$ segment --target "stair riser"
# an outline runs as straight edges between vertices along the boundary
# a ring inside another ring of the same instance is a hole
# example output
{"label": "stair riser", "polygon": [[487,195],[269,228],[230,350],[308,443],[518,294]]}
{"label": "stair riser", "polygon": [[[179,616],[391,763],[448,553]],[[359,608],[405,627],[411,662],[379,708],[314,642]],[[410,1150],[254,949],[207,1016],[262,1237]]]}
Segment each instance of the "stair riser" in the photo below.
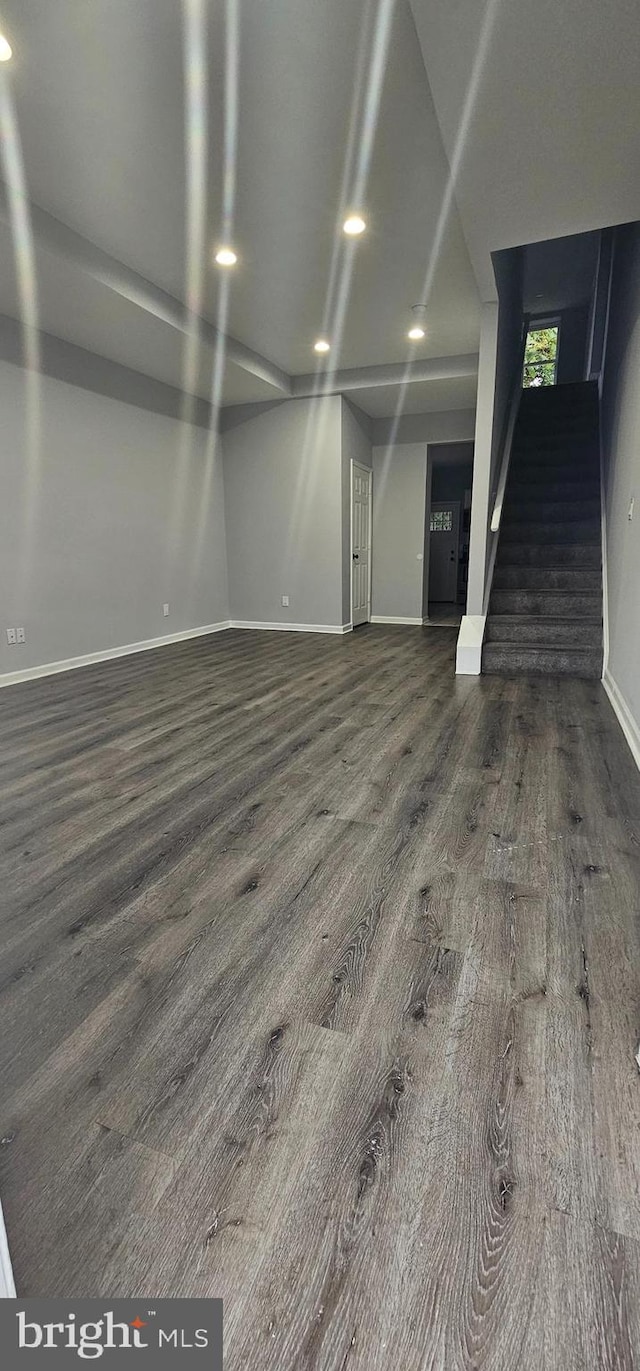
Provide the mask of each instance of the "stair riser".
{"label": "stair riser", "polygon": [[559,417],[550,415],[539,421],[535,421],[529,417],[522,418],[518,423],[514,432],[517,439],[523,438],[532,441],[541,438],[545,439],[582,437],[591,442],[597,429],[597,425],[592,418],[587,415],[577,417],[573,420],[566,422]]}
{"label": "stair riser", "polygon": [[555,432],[546,435],[540,434],[524,433],[514,435],[512,452],[528,461],[556,459],[564,452],[567,460],[573,460],[582,455],[594,461],[600,457],[599,445],[592,431],[587,434],[563,434]]}
{"label": "stair riser", "polygon": [[575,566],[601,569],[601,554],[599,545],[595,544],[588,545],[555,543],[538,545],[525,543],[505,543],[498,549],[498,565],[547,567],[552,566]]}
{"label": "stair riser", "polygon": [[531,392],[529,388],[525,388],[519,413],[530,415],[531,419],[541,419],[550,414],[556,414],[565,420],[572,416],[588,415],[592,417],[597,414],[597,400],[578,396],[570,400],[564,395],[560,398],[559,391],[554,392],[553,398],[558,398],[558,403],[553,403],[552,393],[548,387],[544,393],[544,403],[538,403],[537,398],[542,392],[537,388],[537,395],[534,399],[535,403],[528,403],[531,399]]}
{"label": "stair riser", "polygon": [[539,493],[554,490],[557,485],[567,486],[567,495],[580,497],[583,492],[593,498],[599,498],[600,490],[600,482],[599,469],[594,466],[586,468],[578,463],[541,467],[534,465],[528,466],[512,462],[509,475],[509,488],[516,487],[523,493],[523,498],[534,498],[538,498]]}
{"label": "stair riser", "polygon": [[584,591],[598,591],[601,587],[601,574],[599,568],[569,567],[534,567],[519,565],[513,566],[497,565],[494,574],[493,585],[495,589],[509,588],[518,589]]}
{"label": "stair riser", "polygon": [[602,595],[595,592],[555,592],[499,588],[491,591],[490,614],[496,614],[546,616],[559,617],[598,617],[602,611]]}
{"label": "stair riser", "polygon": [[555,410],[550,409],[538,415],[532,412],[530,407],[526,407],[519,413],[517,429],[529,432],[578,429],[582,431],[586,430],[592,432],[597,423],[597,415],[587,408],[573,410],[568,414],[564,414],[561,409]]}
{"label": "stair riser", "polygon": [[602,623],[598,620],[578,620],[574,622],[551,619],[539,621],[526,616],[514,619],[498,615],[490,615],[487,620],[485,638],[486,642],[517,642],[531,645],[535,644],[557,646],[602,647]]}
{"label": "stair riser", "polygon": [[599,520],[578,520],[569,524],[559,522],[545,523],[540,522],[516,523],[502,522],[500,535],[501,543],[541,544],[592,544],[600,547],[601,539],[601,528]]}
{"label": "stair riser", "polygon": [[550,426],[548,430],[536,430],[527,425],[525,428],[518,428],[514,433],[513,447],[515,451],[529,455],[537,451],[545,453],[566,448],[573,452],[583,450],[592,453],[598,450],[597,436],[591,424],[583,429],[562,430],[556,425]]}
{"label": "stair riser", "polygon": [[585,679],[600,679],[602,670],[602,651],[598,648],[585,653],[569,648],[562,652],[545,652],[544,648],[525,647],[517,645],[486,644],[483,650],[482,671],[486,674],[512,674],[563,675]]}
{"label": "stair riser", "polygon": [[571,453],[563,450],[542,457],[538,454],[532,454],[530,458],[519,454],[512,454],[508,479],[514,483],[539,486],[564,481],[572,483],[583,482],[600,482],[600,463],[593,455],[582,452]]}
{"label": "stair riser", "polygon": [[516,503],[509,492],[505,506],[504,519],[515,522],[542,522],[547,523],[556,522],[569,523],[579,519],[597,519],[600,514],[600,500],[584,499],[555,501],[539,499]]}
{"label": "stair riser", "polygon": [[574,403],[568,405],[564,402],[557,405],[545,404],[541,406],[524,402],[521,406],[518,418],[528,425],[551,423],[556,422],[563,425],[574,423],[593,423],[597,417],[597,405]]}
{"label": "stair riser", "polygon": [[570,480],[557,480],[555,475],[550,481],[536,483],[520,480],[520,472],[513,470],[514,481],[509,484],[509,498],[516,508],[522,503],[541,500],[557,503],[565,501],[581,501],[588,500],[597,502],[599,508],[600,496],[600,482],[594,479],[587,478],[581,473],[575,473]]}

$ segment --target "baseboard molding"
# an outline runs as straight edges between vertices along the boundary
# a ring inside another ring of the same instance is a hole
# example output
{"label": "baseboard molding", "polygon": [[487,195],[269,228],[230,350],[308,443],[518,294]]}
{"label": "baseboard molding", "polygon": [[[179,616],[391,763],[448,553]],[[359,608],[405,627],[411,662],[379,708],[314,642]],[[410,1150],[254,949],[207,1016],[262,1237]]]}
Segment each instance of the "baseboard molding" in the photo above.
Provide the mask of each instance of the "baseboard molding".
{"label": "baseboard molding", "polygon": [[465,615],[462,619],[458,635],[456,657],[456,674],[481,675],[482,649],[486,620],[486,615]]}
{"label": "baseboard molding", "polygon": [[8,1299],[16,1298],[16,1293],[6,1231],[1,1206],[0,1204],[0,1298]]}
{"label": "baseboard molding", "polygon": [[610,672],[606,667],[603,677],[603,685],[626,739],[635,762],[640,770],[640,727],[634,718],[625,699]]}
{"label": "baseboard molding", "polygon": [[142,641],[68,659],[44,664],[0,675],[0,688],[26,681],[81,668],[101,662],[162,647],[179,642],[224,631],[230,627],[229,620],[183,631],[157,638]]}
{"label": "baseboard molding", "polygon": [[418,617],[395,616],[375,615],[371,615],[370,622],[374,624],[402,625],[409,626],[422,626],[424,622],[422,616]]}
{"label": "baseboard molding", "polygon": [[243,629],[273,631],[298,632],[332,634],[344,634],[351,631],[354,626],[350,623],[339,625],[303,624],[281,622],[247,621],[232,619],[227,626],[233,629]]}

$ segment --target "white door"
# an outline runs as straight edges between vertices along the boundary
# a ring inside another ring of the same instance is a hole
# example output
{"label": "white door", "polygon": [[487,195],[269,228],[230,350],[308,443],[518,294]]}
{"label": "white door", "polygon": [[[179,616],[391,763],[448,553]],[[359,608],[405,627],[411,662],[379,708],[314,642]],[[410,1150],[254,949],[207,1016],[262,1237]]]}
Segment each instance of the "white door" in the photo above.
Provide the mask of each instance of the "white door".
{"label": "white door", "polygon": [[351,579],[352,623],[355,627],[370,620],[371,577],[371,471],[352,461],[351,533],[352,575]]}
{"label": "white door", "polygon": [[430,602],[455,602],[457,598],[459,529],[460,517],[460,504],[455,502],[432,503],[430,520],[429,563],[429,574],[428,593]]}

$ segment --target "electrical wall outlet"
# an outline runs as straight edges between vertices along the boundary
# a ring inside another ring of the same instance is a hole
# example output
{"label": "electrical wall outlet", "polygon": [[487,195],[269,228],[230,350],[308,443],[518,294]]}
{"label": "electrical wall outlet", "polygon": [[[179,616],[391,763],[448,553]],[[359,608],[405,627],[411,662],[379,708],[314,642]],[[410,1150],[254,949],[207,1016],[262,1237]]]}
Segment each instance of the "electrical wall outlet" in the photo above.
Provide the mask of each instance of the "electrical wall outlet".
{"label": "electrical wall outlet", "polygon": [[170,608],[169,603],[164,603],[163,606],[163,613],[164,617],[165,617],[169,616],[170,610]]}
{"label": "electrical wall outlet", "polygon": [[24,626],[17,627],[17,643],[26,643],[26,632]]}
{"label": "electrical wall outlet", "polygon": [[282,599],[281,602],[283,607],[289,607],[289,596],[287,595],[282,595]]}
{"label": "electrical wall outlet", "polygon": [[7,628],[6,632],[7,636],[7,640],[8,644],[15,644],[17,640],[16,636],[16,632],[15,628]]}
{"label": "electrical wall outlet", "polygon": [[634,496],[632,496],[631,499],[628,512],[628,519],[630,522],[633,520],[634,510]]}

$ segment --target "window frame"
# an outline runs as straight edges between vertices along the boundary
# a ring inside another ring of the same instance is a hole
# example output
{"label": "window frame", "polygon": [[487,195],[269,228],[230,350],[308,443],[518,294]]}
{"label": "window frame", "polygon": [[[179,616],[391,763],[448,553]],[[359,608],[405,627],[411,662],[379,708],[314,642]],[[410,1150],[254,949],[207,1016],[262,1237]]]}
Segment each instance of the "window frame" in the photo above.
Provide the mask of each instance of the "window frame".
{"label": "window frame", "polygon": [[[526,352],[527,342],[530,334],[547,329],[556,328],[556,349],[554,358],[552,359],[554,366],[553,381],[549,384],[555,386],[558,382],[558,363],[560,351],[562,315],[544,316],[529,316],[526,325],[525,344],[522,377],[523,383],[523,389],[533,388],[525,382],[527,367],[532,367],[537,364],[526,362]],[[550,366],[549,362],[536,365]]]}

